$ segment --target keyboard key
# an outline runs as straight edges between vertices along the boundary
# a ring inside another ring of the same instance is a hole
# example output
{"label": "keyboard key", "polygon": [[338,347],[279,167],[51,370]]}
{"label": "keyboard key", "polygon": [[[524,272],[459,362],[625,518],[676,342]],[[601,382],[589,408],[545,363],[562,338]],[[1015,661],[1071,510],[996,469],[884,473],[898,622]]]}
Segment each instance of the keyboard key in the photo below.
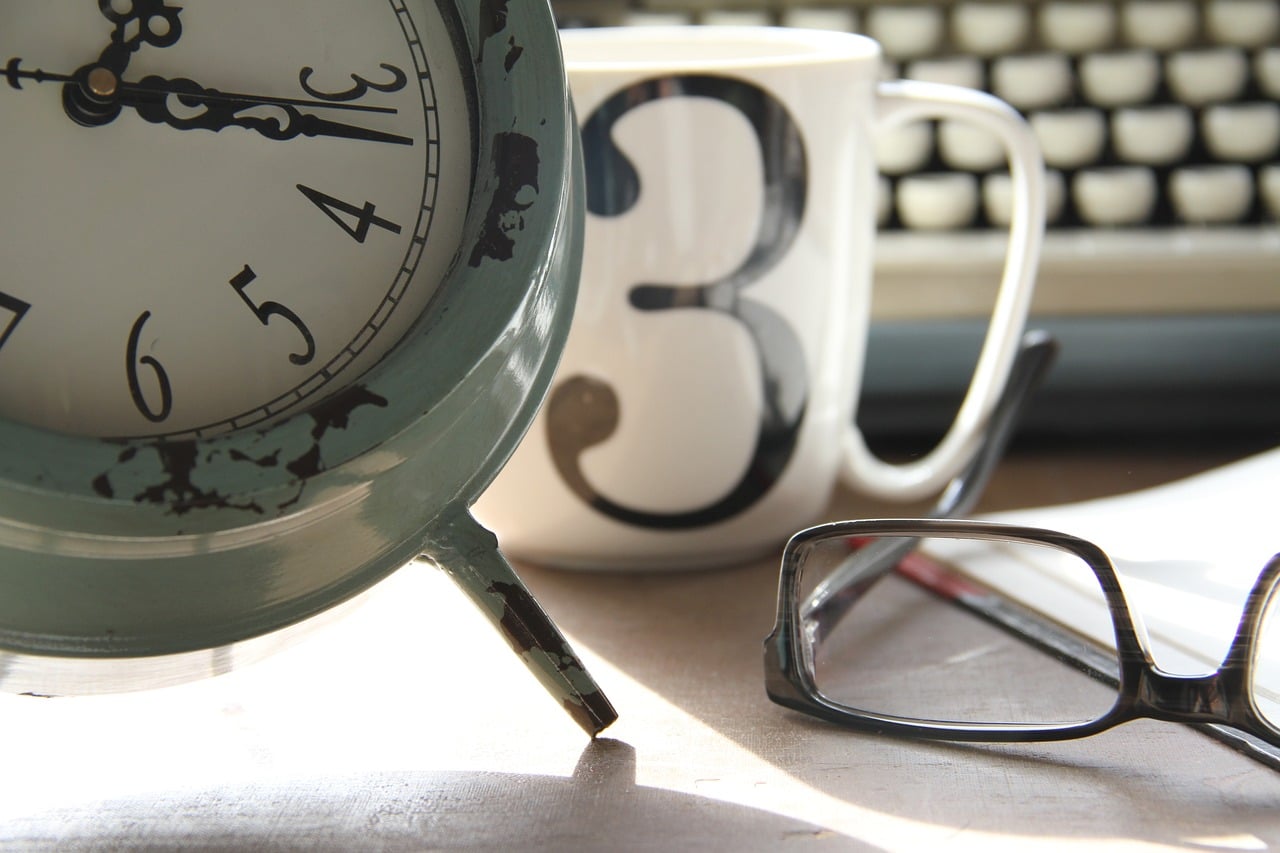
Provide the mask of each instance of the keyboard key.
{"label": "keyboard key", "polygon": [[1155,177],[1151,170],[1140,167],[1113,167],[1081,171],[1076,174],[1073,183],[1073,197],[1077,211],[1083,221],[1090,225],[1103,226],[1138,225],[1147,221],[1154,209],[1157,193]]}
{"label": "keyboard key", "polygon": [[1004,57],[993,61],[991,72],[991,92],[1023,111],[1057,105],[1066,102],[1072,95],[1073,79],[1069,59],[1062,54],[1038,54],[1034,55]]}
{"label": "keyboard key", "polygon": [[1241,94],[1248,79],[1248,65],[1244,52],[1234,48],[1214,48],[1201,50],[1179,52],[1168,57],[1166,64],[1166,77],[1171,90],[1179,101],[1195,106],[1233,100]]}
{"label": "keyboard key", "polygon": [[1253,201],[1253,185],[1251,171],[1245,166],[1218,165],[1179,168],[1170,178],[1170,196],[1177,214],[1185,222],[1199,224],[1226,224],[1238,222],[1248,214]]}
{"label": "keyboard key", "polygon": [[913,123],[895,127],[878,133],[875,141],[875,152],[876,162],[881,172],[890,175],[898,175],[916,171],[924,167],[932,157],[933,149],[933,126],[927,122],[913,122]]}
{"label": "keyboard key", "polygon": [[800,7],[790,6],[782,12],[781,24],[789,27],[826,30],[858,32],[857,16],[853,9],[836,7]]}
{"label": "keyboard key", "polygon": [[625,26],[664,26],[687,25],[692,24],[692,14],[681,12],[631,11],[625,14],[621,23]]}
{"label": "keyboard key", "polygon": [[969,171],[984,172],[1000,167],[1006,162],[1006,152],[998,137],[983,128],[957,120],[949,120],[941,123],[938,130],[938,148],[944,162],[953,168]]}
{"label": "keyboard key", "polygon": [[1112,53],[1098,53],[1080,58],[1079,72],[1082,91],[1087,101],[1097,106],[1112,107],[1139,104],[1149,101],[1157,90],[1160,80],[1160,64],[1156,55],[1152,51],[1143,50]]}
{"label": "keyboard key", "polygon": [[1041,8],[1039,26],[1042,41],[1049,47],[1073,53],[1082,53],[1106,49],[1112,44],[1116,29],[1116,16],[1114,6],[1108,2],[1089,2],[1052,0]]}
{"label": "keyboard key", "polygon": [[711,26],[768,26],[774,23],[770,13],[764,10],[738,10],[708,10],[702,14],[701,24]]}
{"label": "keyboard key", "polygon": [[944,59],[929,59],[912,61],[907,67],[906,76],[910,79],[928,82],[948,84],[978,89],[984,88],[984,74],[982,62],[975,57],[955,57]]}
{"label": "keyboard key", "polygon": [[1101,111],[1090,109],[1072,109],[1066,110],[1033,113],[1029,118],[1029,122],[1039,141],[1046,164],[1055,168],[1071,169],[1091,164],[1099,159],[1106,141],[1106,121]]}
{"label": "keyboard key", "polygon": [[944,32],[943,8],[936,6],[925,6],[893,5],[873,7],[866,15],[866,29],[868,35],[880,42],[886,54],[893,57],[907,58],[929,54],[941,43]]}
{"label": "keyboard key", "polygon": [[888,222],[893,212],[893,192],[890,179],[883,176],[878,176],[876,201],[877,219],[877,225],[883,228]]}
{"label": "keyboard key", "polygon": [[1280,99],[1280,47],[1271,47],[1259,51],[1255,57],[1255,76],[1262,91],[1273,98]]}
{"label": "keyboard key", "polygon": [[1210,0],[1206,12],[1206,25],[1208,31],[1216,43],[1249,47],[1258,47],[1274,43],[1280,35],[1280,4],[1273,0]]}
{"label": "keyboard key", "polygon": [[1130,0],[1122,6],[1122,28],[1125,41],[1134,46],[1162,50],[1174,50],[1191,44],[1198,31],[1198,14],[1196,4],[1191,0]]}
{"label": "keyboard key", "polygon": [[977,179],[973,175],[962,173],[931,173],[907,176],[899,180],[897,190],[897,207],[900,220],[909,228],[925,230],[952,230],[971,226],[977,211]]}
{"label": "keyboard key", "polygon": [[1268,210],[1273,219],[1280,220],[1280,165],[1270,165],[1262,168],[1259,173],[1259,188]]}
{"label": "keyboard key", "polygon": [[1188,107],[1177,105],[1161,105],[1139,108],[1118,109],[1111,115],[1111,131],[1115,150],[1120,159],[1131,163],[1157,166],[1174,164],[1183,160],[1190,150],[1195,134],[1195,125],[1191,111]]}
{"label": "keyboard key", "polygon": [[[983,208],[989,222],[995,226],[1009,226],[1012,216],[1012,181],[1009,173],[992,173],[983,179]],[[1062,173],[1054,170],[1046,170],[1045,177],[1046,201],[1046,222],[1052,224],[1060,218],[1064,206],[1065,192],[1065,184]]]}
{"label": "keyboard key", "polygon": [[1030,13],[1028,7],[1021,3],[998,3],[960,2],[952,10],[953,39],[964,51],[984,56],[993,56],[1012,52],[1020,48],[1027,40],[1030,29]]}
{"label": "keyboard key", "polygon": [[1202,114],[1202,129],[1208,148],[1216,159],[1230,162],[1259,163],[1270,159],[1280,151],[1280,104],[1272,102],[1257,102],[1212,106]]}

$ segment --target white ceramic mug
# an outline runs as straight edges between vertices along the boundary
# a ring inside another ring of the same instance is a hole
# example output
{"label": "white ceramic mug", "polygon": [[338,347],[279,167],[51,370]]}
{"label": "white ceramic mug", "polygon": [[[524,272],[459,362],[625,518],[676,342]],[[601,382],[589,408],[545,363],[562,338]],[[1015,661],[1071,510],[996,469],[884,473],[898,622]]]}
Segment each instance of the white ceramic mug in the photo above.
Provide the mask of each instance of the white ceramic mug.
{"label": "white ceramic mug", "polygon": [[[505,552],[528,561],[575,568],[674,568],[733,563],[772,548],[821,515],[839,476],[854,489],[889,499],[917,499],[942,487],[970,459],[1013,362],[1029,304],[1044,231],[1043,163],[1034,136],[1012,107],[975,90],[907,81],[881,82],[882,54],[876,41],[847,33],[705,26],[571,31],[561,34],[572,93],[583,135],[588,203],[585,264],[570,337],[547,402],[514,457],[475,507],[477,518],[496,532]],[[949,432],[928,456],[899,466],[874,457],[854,422],[868,327],[878,174],[874,157],[874,134],[888,125],[927,118],[960,119],[993,131],[1008,150],[1014,192],[1009,254],[989,330],[969,391]]]}

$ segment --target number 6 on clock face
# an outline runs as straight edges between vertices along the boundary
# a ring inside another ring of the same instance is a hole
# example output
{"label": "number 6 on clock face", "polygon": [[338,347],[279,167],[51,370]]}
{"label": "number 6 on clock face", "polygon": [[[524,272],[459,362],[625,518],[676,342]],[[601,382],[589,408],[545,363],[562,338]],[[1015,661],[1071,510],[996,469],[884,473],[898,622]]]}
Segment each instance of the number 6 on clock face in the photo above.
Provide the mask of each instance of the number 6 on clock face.
{"label": "number 6 on clock face", "polygon": [[388,352],[422,313],[458,252],[473,166],[468,106],[455,51],[433,3],[410,15],[403,0],[358,4],[337,0],[273,7],[270,17],[297,15],[284,41],[278,27],[261,26],[262,5],[254,0],[138,0],[76,5],[61,0],[0,11],[0,110],[4,118],[6,155],[0,162],[5,226],[0,235],[5,271],[0,287],[0,415],[48,429],[100,436],[202,436],[270,422],[347,386]]}

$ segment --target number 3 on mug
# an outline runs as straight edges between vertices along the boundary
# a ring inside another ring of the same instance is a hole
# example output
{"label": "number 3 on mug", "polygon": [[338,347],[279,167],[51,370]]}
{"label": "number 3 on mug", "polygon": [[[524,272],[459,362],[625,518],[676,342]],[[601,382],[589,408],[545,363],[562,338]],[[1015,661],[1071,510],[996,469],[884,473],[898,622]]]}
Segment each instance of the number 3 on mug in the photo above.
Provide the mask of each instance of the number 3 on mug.
{"label": "number 3 on mug", "polygon": [[584,450],[608,440],[618,426],[622,402],[608,384],[587,376],[572,376],[559,380],[548,401],[546,414],[550,452],[559,475],[577,497],[597,511],[625,524],[652,529],[689,529],[711,525],[739,515],[770,492],[786,468],[796,448],[808,398],[808,373],[801,341],[784,317],[751,296],[751,289],[784,258],[792,246],[806,207],[808,171],[803,140],[785,105],[761,88],[744,81],[714,76],[690,75],[646,80],[617,93],[592,113],[583,128],[589,212],[600,217],[619,217],[634,209],[643,192],[643,178],[611,138],[616,123],[632,110],[666,97],[711,98],[737,108],[750,122],[762,156],[765,206],[753,246],[742,265],[717,280],[689,287],[637,282],[629,294],[630,305],[638,311],[659,312],[678,310],[713,311],[730,317],[746,334],[757,357],[763,401],[755,447],[741,479],[713,503],[685,512],[645,512],[613,500],[589,481],[580,463]]}

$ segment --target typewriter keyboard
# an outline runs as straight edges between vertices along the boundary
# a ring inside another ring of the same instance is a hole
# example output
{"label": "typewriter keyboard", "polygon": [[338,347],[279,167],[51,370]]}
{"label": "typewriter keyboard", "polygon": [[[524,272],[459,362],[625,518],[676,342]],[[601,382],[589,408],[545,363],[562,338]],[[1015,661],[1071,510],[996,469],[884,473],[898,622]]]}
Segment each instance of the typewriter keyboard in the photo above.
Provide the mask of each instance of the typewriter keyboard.
{"label": "typewriter keyboard", "polygon": [[[887,75],[964,85],[993,92],[1023,112],[1040,141],[1048,171],[1051,239],[1046,249],[1041,308],[1057,314],[1280,310],[1280,0],[1025,0],[1021,2],[781,2],[777,0],[630,0],[555,0],[561,25],[776,25],[856,31],[875,37],[885,50]],[[998,232],[1009,220],[1009,182],[999,144],[983,132],[957,121],[916,124],[884,134],[879,144],[881,265],[902,274],[911,305],[932,304],[911,288],[943,286],[928,269],[930,256],[945,259],[954,278],[956,257],[971,259],[976,279],[993,276],[1004,246]],[[883,305],[891,314],[919,309]]]}

